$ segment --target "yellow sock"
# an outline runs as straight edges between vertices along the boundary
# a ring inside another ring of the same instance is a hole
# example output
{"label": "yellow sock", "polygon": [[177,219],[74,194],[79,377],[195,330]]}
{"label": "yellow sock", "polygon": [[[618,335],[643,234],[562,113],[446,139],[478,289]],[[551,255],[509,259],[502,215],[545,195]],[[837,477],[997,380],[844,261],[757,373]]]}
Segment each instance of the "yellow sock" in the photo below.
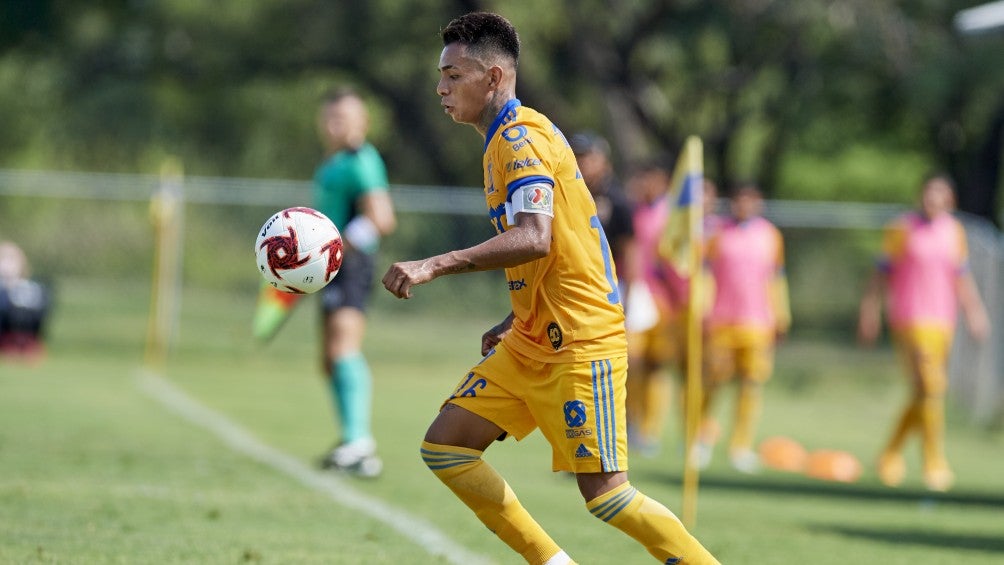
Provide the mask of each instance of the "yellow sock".
{"label": "yellow sock", "polygon": [[944,405],[942,397],[925,397],[920,404],[919,417],[922,436],[922,450],[925,470],[940,470],[948,467],[944,452]]}
{"label": "yellow sock", "polygon": [[735,426],[730,443],[730,451],[734,451],[752,449],[755,429],[759,420],[761,409],[761,385],[750,381],[741,381],[739,391],[739,395],[736,405]]}
{"label": "yellow sock", "polygon": [[461,499],[493,533],[522,556],[532,565],[543,565],[562,551],[559,547],[521,505],[516,496],[504,479],[489,465],[481,459],[481,451],[459,447],[422,442],[421,453],[424,461],[437,477]]}
{"label": "yellow sock", "polygon": [[890,454],[895,454],[900,452],[907,437],[912,431],[920,425],[922,408],[922,399],[918,398],[913,398],[903,411],[899,419],[891,437],[884,452]]}
{"label": "yellow sock", "polygon": [[587,509],[596,517],[619,529],[641,543],[649,553],[665,564],[720,564],[686,529],[677,517],[666,507],[633,488],[628,481],[621,485],[586,503]]}

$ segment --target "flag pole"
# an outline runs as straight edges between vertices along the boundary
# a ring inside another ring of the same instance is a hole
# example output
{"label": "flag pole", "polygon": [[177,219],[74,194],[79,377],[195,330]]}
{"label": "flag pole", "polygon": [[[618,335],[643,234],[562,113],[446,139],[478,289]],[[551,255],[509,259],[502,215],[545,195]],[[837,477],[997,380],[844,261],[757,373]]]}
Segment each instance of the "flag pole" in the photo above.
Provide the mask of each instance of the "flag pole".
{"label": "flag pole", "polygon": [[687,170],[698,175],[693,185],[691,212],[688,216],[690,274],[688,278],[689,294],[687,309],[685,400],[685,448],[682,501],[683,511],[683,523],[692,530],[696,525],[699,470],[696,462],[692,456],[701,418],[702,390],[703,329],[702,325],[704,297],[703,286],[700,282],[703,265],[703,150],[701,140],[691,135],[686,141],[684,157],[690,161],[685,165]]}

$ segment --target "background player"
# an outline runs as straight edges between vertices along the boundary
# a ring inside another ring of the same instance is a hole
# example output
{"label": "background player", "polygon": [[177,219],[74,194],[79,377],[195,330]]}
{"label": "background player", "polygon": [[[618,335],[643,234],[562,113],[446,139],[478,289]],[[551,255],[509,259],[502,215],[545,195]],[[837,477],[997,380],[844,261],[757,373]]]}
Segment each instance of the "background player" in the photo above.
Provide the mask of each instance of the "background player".
{"label": "background player", "polygon": [[51,305],[51,296],[48,288],[40,282],[31,278],[29,262],[22,249],[16,244],[10,241],[0,241],[0,356],[9,356],[30,360],[40,359],[44,352],[44,332]]}
{"label": "background player", "polygon": [[896,487],[905,477],[905,463],[902,456],[903,443],[912,432],[919,432],[922,439],[923,475],[927,488],[943,492],[951,487],[954,477],[944,453],[944,397],[947,387],[947,364],[957,316],[957,306],[961,304],[970,333],[978,340],[984,340],[990,332],[989,320],[968,266],[968,255],[964,228],[950,213],[954,207],[954,187],[950,178],[944,175],[934,175],[922,182],[920,210],[903,215],[887,225],[883,240],[883,251],[861,301],[858,337],[866,344],[874,343],[880,331],[882,293],[888,298],[889,325],[909,378],[912,393],[880,457],[878,471],[881,482]]}
{"label": "background player", "polygon": [[718,428],[711,412],[718,388],[738,376],[738,393],[732,431],[728,448],[731,465],[742,472],[755,472],[758,467],[758,459],[753,448],[755,429],[760,417],[762,386],[772,375],[776,340],[787,333],[791,322],[784,262],[783,240],[780,231],[761,215],[763,204],[761,192],[754,184],[744,184],[733,193],[731,204],[732,218],[708,239],[705,259],[715,287],[713,300],[706,322],[703,416],[695,453],[699,467],[709,463]]}
{"label": "background player", "polygon": [[[658,246],[669,217],[668,191],[671,178],[671,164],[657,158],[632,166],[627,183],[628,192],[634,207],[632,216],[635,235],[636,255],[628,278],[627,330],[629,365],[627,381],[627,410],[629,442],[640,454],[652,456],[658,453],[672,394],[671,383],[667,371],[671,362],[680,360],[685,344],[685,334],[673,333],[681,326],[675,322],[685,307],[687,280],[679,275],[658,253]],[[643,308],[648,310],[645,322],[639,322]],[[647,297],[647,308],[639,303]]]}
{"label": "background player", "polygon": [[601,136],[592,132],[579,132],[570,137],[568,141],[574,153],[582,178],[590,192],[596,205],[598,217],[608,240],[613,261],[619,280],[623,285],[624,270],[634,251],[634,233],[632,215],[632,206],[614,170],[610,154],[611,150],[609,142]]}
{"label": "background player", "polygon": [[318,117],[318,131],[327,151],[327,158],[316,170],[314,178],[314,205],[340,228],[346,245],[341,270],[332,282],[321,291],[323,369],[330,379],[330,390],[342,435],[334,448],[321,459],[321,467],[342,469],[368,476],[378,475],[382,466],[376,456],[376,443],[371,430],[372,387],[370,370],[362,351],[366,324],[365,309],[373,285],[375,258],[381,236],[392,233],[397,223],[389,192],[385,165],[377,150],[367,140],[369,124],[367,108],[362,98],[351,89],[343,88],[331,91],[322,102]]}
{"label": "background player", "polygon": [[421,455],[428,466],[498,537],[532,564],[561,565],[573,562],[523,508],[504,479],[480,457],[487,446],[509,434],[520,440],[538,426],[553,448],[552,469],[573,472],[590,513],[637,539],[661,563],[718,563],[664,506],[640,493],[628,483],[624,411],[626,361],[623,312],[606,241],[587,187],[580,179],[575,159],[562,134],[545,116],[520,104],[514,93],[520,39],[509,21],[493,13],[471,13],[451,21],[442,33],[444,47],[439,60],[440,77],[437,88],[444,110],[457,122],[472,125],[484,138],[484,187],[490,218],[498,234],[481,244],[421,260],[394,263],[383,278],[383,285],[398,298],[410,298],[414,287],[448,274],[504,268],[508,280],[530,283],[509,286],[513,312],[481,338],[482,360],[463,378],[426,433]]}

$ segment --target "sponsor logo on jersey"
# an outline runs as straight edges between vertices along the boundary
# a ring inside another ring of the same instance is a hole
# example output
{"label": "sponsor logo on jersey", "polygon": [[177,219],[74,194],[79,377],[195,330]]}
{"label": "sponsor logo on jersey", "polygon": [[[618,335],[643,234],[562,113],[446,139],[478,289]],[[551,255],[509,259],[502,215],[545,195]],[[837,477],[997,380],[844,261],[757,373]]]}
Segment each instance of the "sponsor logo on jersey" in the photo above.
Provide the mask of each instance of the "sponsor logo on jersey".
{"label": "sponsor logo on jersey", "polygon": [[520,125],[505,129],[501,133],[502,136],[507,142],[512,143],[518,141],[526,136],[528,131],[526,127],[521,125]]}
{"label": "sponsor logo on jersey", "polygon": [[548,338],[553,348],[557,351],[561,346],[563,341],[563,337],[561,329],[556,322],[551,322],[547,328],[547,332]]}
{"label": "sponsor logo on jersey", "polygon": [[516,143],[514,143],[511,147],[513,151],[517,151],[524,147],[528,144],[532,144],[533,142],[532,137],[527,137]]}
{"label": "sponsor logo on jersey", "polygon": [[517,291],[522,289],[526,287],[525,279],[520,279],[518,280],[512,280],[508,281],[509,291]]}
{"label": "sponsor logo on jersey", "polygon": [[532,157],[528,157],[521,159],[516,159],[506,164],[506,172],[511,172],[523,169],[541,166],[542,163],[540,159]]}
{"label": "sponsor logo on jersey", "polygon": [[585,458],[593,456],[588,448],[583,444],[581,442],[574,452],[575,458]]}

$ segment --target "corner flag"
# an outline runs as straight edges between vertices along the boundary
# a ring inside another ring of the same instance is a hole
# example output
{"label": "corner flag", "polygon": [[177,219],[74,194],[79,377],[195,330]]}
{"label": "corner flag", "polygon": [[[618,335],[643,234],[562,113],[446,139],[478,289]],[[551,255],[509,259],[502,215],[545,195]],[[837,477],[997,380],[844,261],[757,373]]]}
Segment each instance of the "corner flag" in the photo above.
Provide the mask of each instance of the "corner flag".
{"label": "corner flag", "polygon": [[692,455],[699,425],[703,392],[701,362],[703,355],[702,340],[703,302],[701,278],[703,237],[703,150],[700,138],[691,135],[685,142],[683,150],[678,159],[671,179],[668,203],[671,207],[667,224],[659,243],[659,255],[669,263],[678,274],[688,279],[689,288],[686,320],[685,403],[685,448],[686,452],[683,477],[683,523],[691,528],[695,526],[698,483],[698,469]]}
{"label": "corner flag", "polygon": [[699,263],[695,265],[696,246],[701,242],[703,183],[703,149],[701,140],[694,136],[687,138],[682,152],[677,161],[670,185],[668,202],[671,208],[665,231],[660,239],[658,252],[682,276],[690,276],[701,268]]}

